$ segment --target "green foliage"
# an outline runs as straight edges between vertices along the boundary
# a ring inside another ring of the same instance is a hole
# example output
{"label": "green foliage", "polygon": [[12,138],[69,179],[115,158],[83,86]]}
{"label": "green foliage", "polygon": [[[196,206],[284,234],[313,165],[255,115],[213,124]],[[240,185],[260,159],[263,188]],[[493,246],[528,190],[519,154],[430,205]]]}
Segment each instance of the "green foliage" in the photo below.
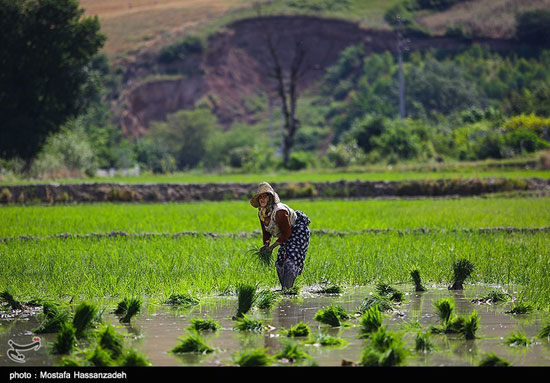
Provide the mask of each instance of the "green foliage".
{"label": "green foliage", "polygon": [[256,294],[257,287],[253,285],[239,284],[237,287],[238,304],[236,316],[238,318],[242,318],[245,314],[249,312],[253,305],[257,297]]}
{"label": "green foliage", "polygon": [[396,302],[402,302],[404,299],[404,293],[396,289],[388,284],[381,282],[380,282],[376,284],[376,289],[379,295],[388,297],[391,301]]}
{"label": "green foliage", "polygon": [[207,143],[210,136],[215,131],[217,122],[215,116],[209,109],[203,108],[189,110],[182,110],[173,114],[168,114],[166,122],[157,122],[152,124],[151,128],[145,136],[145,139],[159,142],[175,160],[178,169],[188,168],[197,166],[204,158],[207,151]]}
{"label": "green foliage", "polygon": [[114,314],[120,316],[120,323],[130,323],[132,318],[141,311],[142,302],[140,298],[125,298],[120,302],[119,302],[115,311],[114,310]]}
{"label": "green foliage", "polygon": [[69,319],[69,315],[68,311],[64,310],[57,304],[50,302],[43,302],[43,317],[41,322],[38,328],[34,332],[38,334],[45,333],[54,333],[58,332],[62,329],[64,325],[68,323]]}
{"label": "green foliage", "polygon": [[86,331],[90,328],[98,313],[98,307],[90,303],[83,302],[77,306],[74,313],[73,320],[72,324],[76,331],[77,338],[83,337]]}
{"label": "green foliage", "polygon": [[54,343],[51,352],[54,354],[69,354],[75,348],[76,342],[76,330],[71,324],[63,323]]}
{"label": "green foliage", "polygon": [[349,319],[349,315],[346,312],[341,306],[335,305],[329,305],[331,306],[324,307],[318,310],[315,315],[314,319],[322,323],[327,324],[333,327],[340,327],[342,324],[342,320]]}
{"label": "green foliage", "polygon": [[26,160],[30,159],[38,153],[47,136],[57,131],[68,119],[84,109],[89,95],[95,93],[94,72],[88,67],[92,58],[104,43],[105,37],[99,33],[100,25],[97,17],[82,17],[84,10],[80,8],[77,0],[62,0],[22,1],[0,0],[0,16],[3,21],[2,28],[2,37],[4,42],[0,47],[0,91],[0,119],[2,123],[2,138],[0,142],[0,157],[9,158],[17,156]]}
{"label": "green foliage", "polygon": [[423,332],[419,331],[416,335],[415,340],[415,350],[418,352],[425,353],[433,351],[435,349],[435,345],[431,342],[430,337],[430,333],[429,331]]}
{"label": "green foliage", "polygon": [[479,328],[480,317],[475,310],[468,317],[456,316],[454,312],[454,300],[451,298],[442,298],[435,302],[434,303],[434,308],[442,323],[442,327],[431,327],[430,331],[437,334],[441,333],[448,334],[460,334],[466,339],[476,339],[476,333]]}
{"label": "green foliage", "polygon": [[382,314],[377,305],[374,305],[365,311],[363,315],[359,318],[359,322],[361,326],[359,331],[360,333],[359,338],[368,338],[372,333],[376,331],[382,326],[383,318]]}
{"label": "green foliage", "polygon": [[465,339],[475,339],[476,337],[476,333],[479,328],[480,317],[479,316],[475,310],[474,310],[469,317],[466,318],[463,325],[462,334],[463,334]]}
{"label": "green foliage", "polygon": [[397,366],[403,364],[407,356],[407,352],[403,342],[397,334],[387,330],[383,327],[380,327],[377,331],[372,334],[361,356],[360,364],[363,366],[378,366],[382,367]]}
{"label": "green foliage", "polygon": [[271,309],[279,299],[279,295],[272,291],[267,289],[268,290],[263,290],[258,293],[255,302],[256,307],[260,309]]}
{"label": "green foliage", "polygon": [[450,322],[454,315],[454,300],[451,298],[443,298],[434,302],[434,307],[440,319],[444,324]]}
{"label": "green foliage", "polygon": [[87,362],[96,367],[108,367],[113,365],[114,363],[111,357],[109,352],[105,350],[99,345],[94,348],[94,350],[89,352],[86,358]]}
{"label": "green foliage", "polygon": [[410,274],[412,280],[415,286],[415,291],[419,292],[426,291],[426,288],[422,285],[421,281],[420,272],[418,269],[413,269]]}
{"label": "green foliage", "polygon": [[381,296],[377,294],[373,294],[365,298],[357,308],[357,312],[363,314],[367,310],[373,306],[377,306],[380,311],[384,312],[393,310],[395,304],[390,300],[388,296]]}
{"label": "green foliage", "polygon": [[325,346],[330,346],[341,347],[347,345],[348,341],[344,339],[326,334],[322,333],[318,333],[311,337],[304,343],[309,344]]}
{"label": "green foliage", "polygon": [[271,356],[267,353],[267,348],[260,347],[255,349],[246,349],[237,354],[233,355],[232,359],[234,363],[242,367],[246,367],[267,366],[271,365],[273,361]]}
{"label": "green foliage", "polygon": [[474,269],[473,263],[467,259],[459,259],[453,263],[453,274],[452,285],[448,288],[451,290],[462,290],[464,281],[470,276]]}
{"label": "green foliage", "polygon": [[525,333],[520,330],[510,333],[505,339],[505,343],[512,347],[517,347],[519,346],[524,347],[528,346],[532,344],[532,340],[528,338],[525,334]]}
{"label": "green foliage", "polygon": [[177,42],[166,46],[161,49],[158,59],[160,63],[167,64],[177,60],[181,60],[186,56],[193,54],[201,54],[205,48],[203,40],[199,37],[187,35],[184,38]]}
{"label": "green foliage", "polygon": [[195,318],[191,320],[191,324],[188,328],[197,332],[206,331],[217,331],[221,328],[220,327],[219,323],[211,319],[203,319]]}
{"label": "green foliage", "polygon": [[300,322],[294,326],[290,327],[290,329],[289,330],[285,330],[284,333],[287,337],[303,337],[308,336],[311,332],[310,328],[307,324],[303,322]]}
{"label": "green foliage", "polygon": [[516,38],[523,43],[525,43],[543,46],[549,44],[550,38],[550,11],[545,9],[536,9],[516,14],[516,20],[517,24],[516,31]]}
{"label": "green foliage", "polygon": [[271,265],[273,261],[273,256],[272,251],[268,251],[267,246],[255,246],[247,251],[247,254],[253,257],[258,259],[261,263],[267,266],[271,266]]}
{"label": "green foliage", "polygon": [[310,356],[304,351],[300,349],[299,343],[292,341],[293,340],[283,339],[283,349],[279,353],[274,356],[277,359],[285,359],[289,361],[289,362],[293,362],[301,360],[310,358]]}
{"label": "green foliage", "polygon": [[243,316],[236,319],[235,328],[240,331],[246,331],[259,333],[264,331],[265,327],[264,323],[262,321],[249,318],[243,314]]}
{"label": "green foliage", "polygon": [[98,344],[105,350],[109,352],[112,359],[116,359],[123,354],[124,345],[124,341],[122,335],[118,334],[112,326],[108,324],[103,330],[99,332],[98,337]]}
{"label": "green foliage", "polygon": [[202,338],[198,333],[192,333],[184,337],[180,338],[180,343],[171,350],[170,352],[178,354],[183,353],[198,353],[205,354],[214,352],[214,349],[207,345]]}
{"label": "green foliage", "polygon": [[188,306],[197,305],[200,303],[200,299],[192,295],[187,293],[188,294],[182,293],[184,294],[171,294],[167,300],[164,302],[167,304],[177,306]]}
{"label": "green foliage", "polygon": [[119,365],[127,367],[144,367],[152,365],[147,359],[147,358],[134,349],[129,349],[124,351],[120,360]]}
{"label": "green foliage", "polygon": [[341,286],[337,285],[329,285],[331,286],[324,287],[320,289],[315,291],[315,293],[320,294],[341,294],[343,290]]}
{"label": "green foliage", "polygon": [[502,358],[491,352],[491,353],[485,355],[478,365],[478,366],[483,367],[507,367],[511,365],[509,362]]}
{"label": "green foliage", "polygon": [[506,313],[516,315],[520,315],[527,314],[533,311],[533,305],[527,302],[516,302],[514,306],[509,310],[504,313]]}

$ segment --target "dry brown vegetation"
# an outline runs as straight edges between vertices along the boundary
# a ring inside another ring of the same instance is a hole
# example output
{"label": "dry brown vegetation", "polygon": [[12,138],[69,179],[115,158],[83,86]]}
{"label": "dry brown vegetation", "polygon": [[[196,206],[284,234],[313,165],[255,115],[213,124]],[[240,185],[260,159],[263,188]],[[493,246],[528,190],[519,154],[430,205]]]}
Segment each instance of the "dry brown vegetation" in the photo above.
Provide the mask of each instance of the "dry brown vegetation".
{"label": "dry brown vegetation", "polygon": [[480,37],[503,38],[511,38],[515,33],[516,26],[515,15],[520,12],[536,9],[550,9],[550,0],[476,0],[459,4],[443,12],[439,12],[418,17],[419,23],[428,28],[433,34],[444,34],[448,28],[456,25],[460,25],[464,28],[465,32],[470,32],[475,36]]}
{"label": "dry brown vegetation", "polygon": [[141,49],[158,43],[160,39],[165,39],[170,36],[181,33],[187,28],[197,26],[219,17],[229,10],[250,5],[250,1],[243,0],[105,0],[80,0],[81,7],[85,10],[85,16],[97,15],[101,23],[102,32],[108,37],[103,52],[112,57],[136,52]]}

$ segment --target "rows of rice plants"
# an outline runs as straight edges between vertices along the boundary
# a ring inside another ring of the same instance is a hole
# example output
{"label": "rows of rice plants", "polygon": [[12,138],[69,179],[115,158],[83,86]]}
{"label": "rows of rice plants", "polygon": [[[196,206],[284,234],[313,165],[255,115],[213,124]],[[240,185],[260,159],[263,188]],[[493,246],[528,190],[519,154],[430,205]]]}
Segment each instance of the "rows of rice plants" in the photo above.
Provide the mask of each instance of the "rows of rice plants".
{"label": "rows of rice plants", "polygon": [[[0,244],[0,291],[7,290],[17,297],[33,298],[45,296],[56,297],[75,296],[97,298],[105,297],[148,296],[163,302],[177,290],[203,295],[232,290],[236,283],[272,288],[279,286],[275,269],[264,265],[246,252],[252,245],[261,241],[258,237],[244,239],[192,237],[135,239],[130,238],[76,239],[54,239],[30,241],[11,241]],[[340,285],[366,285],[379,282],[381,275],[386,283],[407,283],[411,281],[411,270],[420,269],[424,286],[435,283],[450,285],[453,279],[453,268],[456,260],[467,259],[476,266],[464,284],[480,282],[520,287],[520,301],[528,301],[536,307],[550,306],[550,238],[547,233],[449,233],[432,234],[402,234],[394,233],[335,236],[312,236],[303,274],[298,279],[299,285],[312,286],[327,280]]]}
{"label": "rows of rice plants", "polygon": [[[0,208],[2,223],[0,227],[0,238],[23,236],[46,236],[62,233],[81,234],[114,232],[119,231],[131,233],[176,233],[188,231],[223,233],[238,233],[260,230],[256,212],[247,201],[219,202],[156,204],[118,204],[112,203],[50,206],[5,206]],[[295,209],[304,211],[311,220],[311,230],[358,231],[368,229],[406,229],[425,228],[450,230],[468,228],[507,227],[532,228],[549,226],[550,198],[511,198],[495,197],[486,198],[392,200],[297,200],[283,201]]]}

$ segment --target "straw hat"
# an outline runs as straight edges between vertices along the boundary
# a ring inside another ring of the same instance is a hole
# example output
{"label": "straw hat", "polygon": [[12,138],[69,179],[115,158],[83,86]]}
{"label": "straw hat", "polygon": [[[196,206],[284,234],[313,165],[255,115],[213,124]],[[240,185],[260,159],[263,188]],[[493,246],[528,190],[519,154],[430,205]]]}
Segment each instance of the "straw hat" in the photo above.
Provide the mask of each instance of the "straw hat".
{"label": "straw hat", "polygon": [[261,194],[266,193],[271,194],[273,197],[274,203],[279,203],[280,199],[278,195],[274,190],[269,183],[265,182],[263,182],[259,184],[259,185],[254,196],[250,199],[250,203],[253,207],[257,208],[261,207],[260,206],[258,199]]}

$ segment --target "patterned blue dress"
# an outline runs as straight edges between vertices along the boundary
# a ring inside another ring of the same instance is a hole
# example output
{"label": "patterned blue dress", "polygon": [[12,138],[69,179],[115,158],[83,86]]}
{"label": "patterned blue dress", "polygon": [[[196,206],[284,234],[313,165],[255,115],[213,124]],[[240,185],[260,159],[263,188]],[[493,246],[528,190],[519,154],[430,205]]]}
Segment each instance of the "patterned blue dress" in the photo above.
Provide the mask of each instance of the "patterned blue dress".
{"label": "patterned blue dress", "polygon": [[276,265],[277,273],[283,289],[287,289],[292,287],[297,276],[301,274],[303,270],[306,254],[308,249],[311,232],[309,228],[310,220],[302,211],[296,210],[296,219],[291,228],[292,230],[291,235],[278,249]]}

